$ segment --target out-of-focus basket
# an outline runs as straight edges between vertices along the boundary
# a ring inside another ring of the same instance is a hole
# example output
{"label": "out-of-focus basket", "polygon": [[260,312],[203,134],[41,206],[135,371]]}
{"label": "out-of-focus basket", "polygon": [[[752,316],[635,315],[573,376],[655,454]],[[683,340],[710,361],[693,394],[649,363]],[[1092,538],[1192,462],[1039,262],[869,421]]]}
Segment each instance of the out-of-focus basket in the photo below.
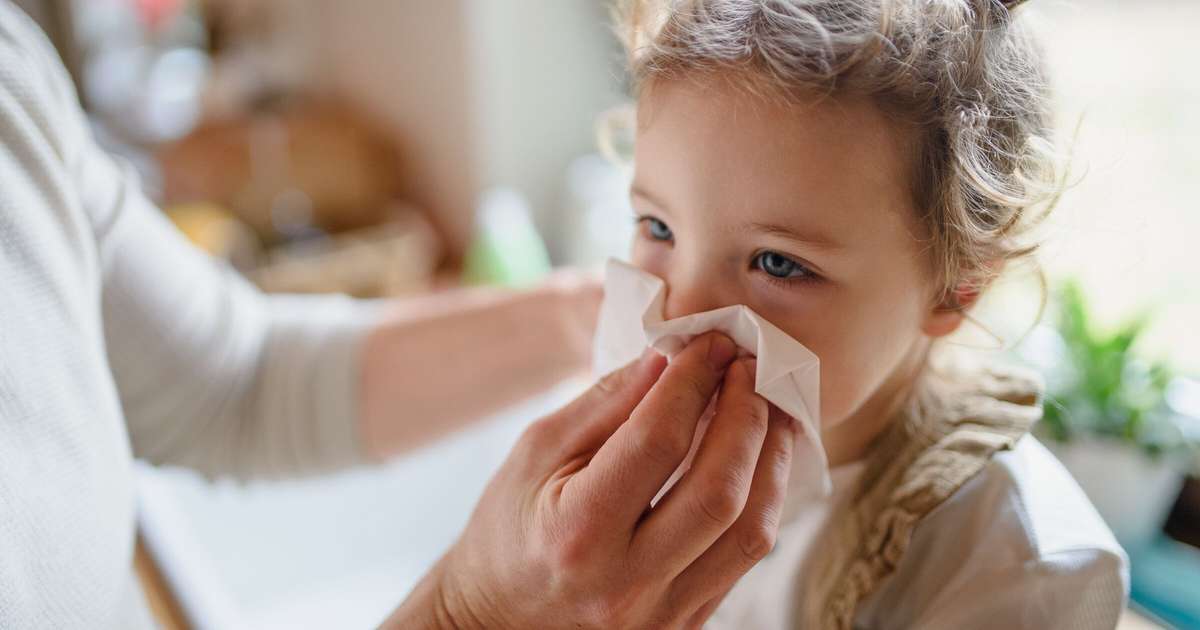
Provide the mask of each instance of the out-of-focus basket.
{"label": "out-of-focus basket", "polygon": [[440,252],[439,241],[432,227],[418,212],[407,210],[396,214],[394,218],[377,226],[344,232],[333,236],[278,247],[267,253],[266,263],[246,274],[264,291],[279,293],[342,293],[363,298],[386,297],[429,291]]}

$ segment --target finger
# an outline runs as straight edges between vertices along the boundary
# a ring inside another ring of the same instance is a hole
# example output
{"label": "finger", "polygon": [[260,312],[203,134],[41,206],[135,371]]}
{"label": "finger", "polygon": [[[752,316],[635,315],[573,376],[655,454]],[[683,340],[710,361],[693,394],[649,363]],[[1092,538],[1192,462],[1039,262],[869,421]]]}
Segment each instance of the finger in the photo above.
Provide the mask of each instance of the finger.
{"label": "finger", "polygon": [[709,618],[728,594],[732,587],[731,585],[727,588],[716,597],[712,598],[697,611],[692,614],[685,625],[686,628],[702,628]]}
{"label": "finger", "polygon": [[603,511],[606,521],[627,523],[630,530],[689,450],[699,420],[712,398],[737,350],[732,341],[721,333],[708,333],[690,342],[671,362],[632,414],[599,449],[588,465],[571,479],[563,497],[569,499],[571,494],[578,509],[591,512]]}
{"label": "finger", "polygon": [[768,403],[753,391],[756,362],[753,358],[740,359],[728,370],[717,401],[715,414],[701,443],[691,468],[667,496],[658,503],[639,527],[633,541],[634,557],[643,558],[652,571],[669,571],[675,576],[704,553],[739,517],[747,503],[758,461],[768,429]]}
{"label": "finger", "polygon": [[769,427],[755,471],[750,495],[745,508],[733,525],[701,556],[676,579],[671,590],[683,606],[688,599],[701,608],[714,597],[723,597],[736,582],[772,549],[778,532],[783,503],[786,495],[796,433],[794,420],[781,413],[773,413],[769,421]]}
{"label": "finger", "polygon": [[531,425],[522,440],[533,450],[537,459],[553,466],[584,453],[594,452],[625,422],[661,375],[667,364],[666,359],[653,350],[647,349],[640,358],[607,375],[565,407]]}

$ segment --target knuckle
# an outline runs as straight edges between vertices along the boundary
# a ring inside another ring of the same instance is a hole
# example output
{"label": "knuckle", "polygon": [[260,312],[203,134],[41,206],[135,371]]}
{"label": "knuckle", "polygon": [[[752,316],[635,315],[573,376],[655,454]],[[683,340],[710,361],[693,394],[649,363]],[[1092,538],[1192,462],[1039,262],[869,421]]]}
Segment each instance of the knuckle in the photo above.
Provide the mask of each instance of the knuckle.
{"label": "knuckle", "polygon": [[531,423],[525,428],[517,442],[518,448],[528,454],[544,453],[547,449],[558,443],[556,427],[552,417],[544,417]]}
{"label": "knuckle", "polygon": [[760,425],[764,433],[769,426],[770,414],[769,405],[763,397],[756,393],[752,393],[746,398],[746,415],[754,421],[756,425]]}
{"label": "knuckle", "polygon": [[774,528],[764,523],[758,523],[739,534],[737,538],[739,551],[748,563],[755,563],[763,559],[773,550],[776,543],[777,534]]}
{"label": "knuckle", "polygon": [[668,416],[661,416],[653,419],[653,422],[643,424],[641,429],[634,432],[633,437],[635,449],[645,458],[655,464],[666,466],[679,463],[685,456],[691,444],[691,434],[680,430],[684,425],[675,418]]}
{"label": "knuckle", "polygon": [[574,575],[579,571],[587,568],[590,560],[590,552],[594,547],[594,539],[582,528],[576,528],[562,533],[543,547],[548,551],[548,560],[555,572],[561,575]]}
{"label": "knuckle", "polygon": [[625,628],[633,626],[632,611],[636,609],[632,590],[626,589],[617,589],[611,591],[597,594],[592,600],[588,617],[592,621],[589,625],[599,628]]}
{"label": "knuckle", "polygon": [[790,429],[786,429],[774,436],[769,436],[758,465],[767,467],[768,478],[777,482],[785,482],[792,467],[792,459],[793,445],[795,441],[795,432]]}
{"label": "knuckle", "polygon": [[606,375],[596,382],[594,386],[594,392],[599,395],[607,397],[615,394],[620,388],[621,377],[619,371]]}
{"label": "knuckle", "polygon": [[520,440],[524,442],[532,442],[534,443],[541,442],[547,439],[551,430],[551,423],[548,417],[543,417],[532,422],[526,427],[521,436]]}
{"label": "knuckle", "polygon": [[751,429],[757,434],[761,436],[767,432],[769,415],[767,406],[764,400],[756,394],[751,394],[746,397],[737,408],[737,412],[741,415],[744,420],[747,429]]}
{"label": "knuckle", "polygon": [[769,471],[768,478],[780,483],[786,483],[788,477],[792,467],[792,451],[791,440],[784,442],[764,453],[765,465],[769,467]]}
{"label": "knuckle", "polygon": [[711,485],[699,494],[695,502],[695,508],[698,516],[711,524],[726,528],[737,519],[743,507],[740,492],[730,483],[716,483]]}
{"label": "knuckle", "polygon": [[595,393],[601,396],[607,397],[616,395],[624,388],[627,378],[628,366],[614,371],[602,377],[594,386]]}

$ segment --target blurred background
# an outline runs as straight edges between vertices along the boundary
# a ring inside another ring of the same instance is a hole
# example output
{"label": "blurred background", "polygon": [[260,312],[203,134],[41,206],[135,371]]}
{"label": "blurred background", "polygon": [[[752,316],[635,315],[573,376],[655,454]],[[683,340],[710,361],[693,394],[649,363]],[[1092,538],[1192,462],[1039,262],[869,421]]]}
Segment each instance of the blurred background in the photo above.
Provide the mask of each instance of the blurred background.
{"label": "blurred background", "polygon": [[[342,292],[367,298],[413,295],[472,283],[529,284],[557,265],[591,265],[626,252],[632,230],[625,172],[596,152],[596,120],[629,99],[605,0],[17,0],[45,29],[63,56],[102,144],[135,164],[154,199],[189,238],[270,292]],[[1022,269],[990,295],[960,343],[1037,366],[1048,376],[1047,418],[1037,430],[1077,478],[1133,556],[1134,602],[1162,625],[1200,628],[1200,485],[1196,481],[1200,418],[1200,211],[1193,187],[1200,170],[1200,83],[1192,44],[1200,3],[1169,0],[1038,0],[1020,9],[1042,30],[1058,90],[1062,134],[1071,150],[1072,184],[1049,223],[1042,257],[1051,299],[1043,310],[1035,274]],[[568,398],[581,384],[568,383],[461,435],[385,467],[316,480],[251,485],[207,484],[182,471],[142,470],[142,530],[164,581],[177,596],[173,613],[193,628],[373,627],[454,539],[484,483],[526,422]]]}

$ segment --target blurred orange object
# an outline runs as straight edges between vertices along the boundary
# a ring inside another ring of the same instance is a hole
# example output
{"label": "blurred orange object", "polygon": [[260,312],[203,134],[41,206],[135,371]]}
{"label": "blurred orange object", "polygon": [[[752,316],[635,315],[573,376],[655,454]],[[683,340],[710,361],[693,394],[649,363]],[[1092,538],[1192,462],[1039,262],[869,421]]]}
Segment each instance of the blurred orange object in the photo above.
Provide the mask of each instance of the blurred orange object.
{"label": "blurred orange object", "polygon": [[157,562],[145,543],[143,536],[139,532],[136,539],[134,562],[134,570],[153,618],[163,630],[187,630],[191,627],[175,594],[159,567]]}
{"label": "blurred orange object", "polygon": [[262,255],[262,246],[249,227],[218,205],[209,203],[190,203],[170,207],[166,209],[167,216],[185,235],[191,242],[212,255],[231,262],[238,269],[246,270],[256,266]]}
{"label": "blurred orange object", "polygon": [[141,19],[150,29],[155,30],[181,9],[183,5],[182,0],[133,0],[138,15]]}

